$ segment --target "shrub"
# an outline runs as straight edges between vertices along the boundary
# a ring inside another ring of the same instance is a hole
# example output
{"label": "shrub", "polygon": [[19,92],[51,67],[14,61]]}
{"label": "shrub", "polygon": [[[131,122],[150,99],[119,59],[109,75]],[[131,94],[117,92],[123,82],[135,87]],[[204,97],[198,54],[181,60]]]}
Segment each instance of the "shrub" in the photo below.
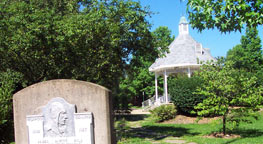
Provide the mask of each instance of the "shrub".
{"label": "shrub", "polygon": [[0,112],[0,125],[3,124],[8,121],[8,118],[7,118],[12,111],[12,97],[17,87],[17,84],[20,83],[21,83],[22,75],[19,73],[9,70],[5,71],[7,72],[0,72],[0,103],[1,107]]}
{"label": "shrub", "polygon": [[181,112],[192,115],[193,114],[195,113],[195,109],[194,108],[198,103],[202,102],[205,97],[201,95],[197,94],[194,93],[198,86],[200,86],[202,83],[203,82],[201,78],[197,76],[189,78],[184,76],[185,77],[180,77],[172,79],[169,80],[169,92],[172,101],[177,108],[179,112]]}
{"label": "shrub", "polygon": [[15,90],[21,89],[22,81],[22,74],[9,70],[5,71],[7,72],[0,72],[0,117],[0,134],[1,132],[0,139],[0,143],[8,143],[13,140],[13,127],[12,100],[13,93],[17,91]]}
{"label": "shrub", "polygon": [[173,105],[162,105],[150,111],[152,114],[152,115],[157,122],[162,122],[162,121],[171,119],[175,117],[177,112],[176,107]]}

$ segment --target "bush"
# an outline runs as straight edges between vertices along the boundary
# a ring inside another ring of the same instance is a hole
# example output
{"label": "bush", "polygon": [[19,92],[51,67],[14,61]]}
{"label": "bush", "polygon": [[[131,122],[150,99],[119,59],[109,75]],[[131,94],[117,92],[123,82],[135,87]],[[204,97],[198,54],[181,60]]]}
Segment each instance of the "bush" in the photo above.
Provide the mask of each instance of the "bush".
{"label": "bush", "polygon": [[0,72],[0,107],[1,105],[0,112],[0,134],[1,132],[0,139],[0,143],[9,143],[9,142],[14,140],[13,135],[13,122],[12,97],[14,93],[22,87],[22,74],[9,70],[5,71],[7,72]]}
{"label": "bush", "polygon": [[9,70],[5,71],[7,72],[0,72],[0,103],[1,107],[0,112],[0,125],[1,125],[8,121],[9,119],[7,118],[12,111],[12,97],[17,87],[17,84],[20,83],[21,83],[22,75],[19,73]]}
{"label": "bush", "polygon": [[201,78],[197,76],[189,78],[184,76],[185,77],[180,77],[172,79],[169,80],[169,93],[171,97],[171,99],[175,106],[177,107],[178,111],[183,113],[192,115],[195,113],[195,109],[194,108],[198,103],[202,102],[205,97],[201,95],[193,93],[196,91],[196,90],[202,83],[203,82]]}
{"label": "bush", "polygon": [[176,107],[173,105],[162,105],[150,111],[152,114],[152,115],[157,122],[162,122],[162,121],[171,119],[175,117],[177,112]]}

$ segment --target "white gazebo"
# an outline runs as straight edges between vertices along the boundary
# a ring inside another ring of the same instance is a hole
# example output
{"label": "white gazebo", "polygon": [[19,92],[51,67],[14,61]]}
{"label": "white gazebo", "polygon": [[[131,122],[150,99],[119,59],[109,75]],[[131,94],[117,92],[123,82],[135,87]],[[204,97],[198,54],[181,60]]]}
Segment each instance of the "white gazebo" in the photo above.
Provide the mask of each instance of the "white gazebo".
{"label": "white gazebo", "polygon": [[[150,66],[149,71],[155,73],[155,100],[154,104],[156,105],[160,105],[162,103],[169,103],[167,84],[167,79],[170,74],[175,73],[186,73],[190,78],[192,73],[192,72],[199,69],[201,64],[201,62],[205,62],[213,60],[215,61],[215,58],[211,56],[210,51],[208,48],[203,48],[201,44],[196,41],[190,36],[189,31],[189,25],[185,17],[183,16],[182,16],[179,23],[179,34],[176,38],[169,46],[169,53],[168,53],[163,57],[156,59],[156,61]],[[164,76],[164,96],[158,96],[158,91],[157,87],[158,82],[157,80],[158,76]]]}

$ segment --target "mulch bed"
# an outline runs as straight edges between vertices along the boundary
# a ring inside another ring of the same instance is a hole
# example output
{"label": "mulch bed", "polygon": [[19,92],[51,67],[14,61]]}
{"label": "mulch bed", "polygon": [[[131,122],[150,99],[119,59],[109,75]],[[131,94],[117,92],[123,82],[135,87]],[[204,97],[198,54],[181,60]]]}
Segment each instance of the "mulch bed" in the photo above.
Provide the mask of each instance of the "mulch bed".
{"label": "mulch bed", "polygon": [[[200,124],[204,124],[212,122],[212,121],[220,119],[222,117],[205,118],[203,118],[197,122],[198,118],[196,117],[191,117],[183,115],[177,115],[175,118],[167,121],[162,122],[162,123],[167,124],[196,124],[196,123]],[[202,136],[205,138],[220,138],[229,139],[238,138],[242,136],[235,134],[228,134],[224,135],[224,134],[220,132],[216,132],[208,135]]]}
{"label": "mulch bed", "polygon": [[197,121],[199,119],[196,117],[191,117],[183,115],[177,115],[175,118],[167,121],[162,122],[162,123],[167,124],[192,124],[196,123],[201,124],[209,123],[215,120],[220,119],[220,117],[206,118],[202,118],[201,120]]}
{"label": "mulch bed", "polygon": [[214,133],[210,134],[202,137],[209,138],[221,138],[228,139],[239,138],[242,136],[235,134],[228,134],[224,135],[223,133]]}

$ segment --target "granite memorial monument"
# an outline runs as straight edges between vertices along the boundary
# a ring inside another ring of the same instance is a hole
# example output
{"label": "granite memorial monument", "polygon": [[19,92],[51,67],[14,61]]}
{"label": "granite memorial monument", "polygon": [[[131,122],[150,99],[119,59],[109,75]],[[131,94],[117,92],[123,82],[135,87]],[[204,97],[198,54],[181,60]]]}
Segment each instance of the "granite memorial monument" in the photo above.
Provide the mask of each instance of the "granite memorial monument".
{"label": "granite memorial monument", "polygon": [[115,137],[113,131],[113,123],[110,91],[105,88],[98,85],[86,82],[74,80],[67,80],[63,79],[61,80],[53,80],[39,83],[28,87],[16,93],[13,98],[14,110],[15,140],[17,144],[115,144]]}

